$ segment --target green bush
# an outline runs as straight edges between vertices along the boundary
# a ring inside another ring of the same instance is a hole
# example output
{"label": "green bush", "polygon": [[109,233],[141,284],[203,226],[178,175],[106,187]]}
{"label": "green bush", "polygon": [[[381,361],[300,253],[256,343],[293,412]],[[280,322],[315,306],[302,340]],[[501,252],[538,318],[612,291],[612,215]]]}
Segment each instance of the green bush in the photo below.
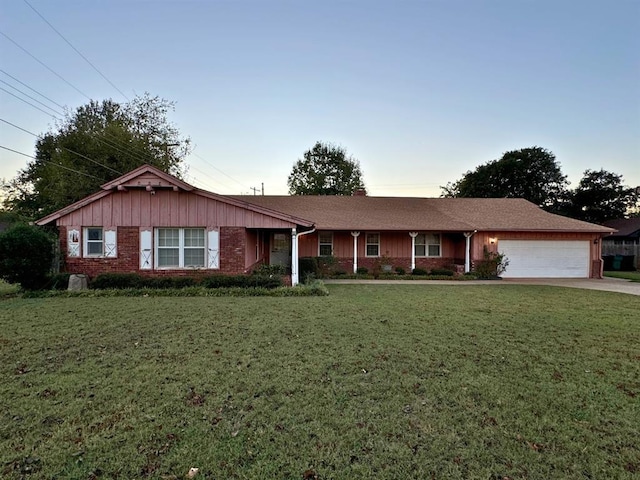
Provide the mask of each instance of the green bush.
{"label": "green bush", "polygon": [[402,267],[399,266],[395,267],[395,272],[399,275],[404,275],[406,274],[406,270]]}
{"label": "green bush", "polygon": [[454,276],[454,271],[444,268],[435,268],[431,270],[430,275],[435,276]]}
{"label": "green bush", "polygon": [[203,278],[201,284],[207,288],[231,288],[235,287],[246,288],[257,288],[257,287],[270,289],[279,287],[284,285],[282,277],[274,275],[270,276],[260,275],[238,275],[234,276],[230,275],[212,275]]}
{"label": "green bush", "polygon": [[305,279],[309,277],[316,278],[319,274],[319,270],[317,261],[317,257],[301,257],[298,261],[298,265],[300,278]]}
{"label": "green bush", "polygon": [[474,272],[478,279],[495,279],[500,277],[500,276],[505,270],[509,264],[509,261],[504,254],[497,252],[489,252],[485,245],[484,252],[484,259],[475,263]]}
{"label": "green bush", "polygon": [[47,275],[51,269],[54,256],[53,247],[53,238],[38,227],[21,224],[17,224],[0,235],[0,277],[11,283],[20,284],[23,289],[30,290],[42,288],[47,284]]}
{"label": "green bush", "polygon": [[49,276],[46,283],[45,288],[49,290],[65,290],[68,288],[70,273],[56,273],[58,274],[53,274]]}
{"label": "green bush", "polygon": [[368,268],[366,267],[358,267],[356,271],[357,274],[360,275],[364,275],[368,274]]}
{"label": "green bush", "polygon": [[420,268],[414,268],[412,272],[412,275],[419,276],[424,276],[428,275],[428,271],[426,269]]}
{"label": "green bush", "polygon": [[115,289],[138,288],[144,288],[144,278],[140,275],[136,273],[105,273],[97,275],[91,282],[89,286],[93,289]]}
{"label": "green bush", "polygon": [[272,265],[262,264],[254,269],[252,273],[256,275],[261,275],[265,276],[274,275],[279,275],[281,276],[287,274],[287,267],[283,265]]}

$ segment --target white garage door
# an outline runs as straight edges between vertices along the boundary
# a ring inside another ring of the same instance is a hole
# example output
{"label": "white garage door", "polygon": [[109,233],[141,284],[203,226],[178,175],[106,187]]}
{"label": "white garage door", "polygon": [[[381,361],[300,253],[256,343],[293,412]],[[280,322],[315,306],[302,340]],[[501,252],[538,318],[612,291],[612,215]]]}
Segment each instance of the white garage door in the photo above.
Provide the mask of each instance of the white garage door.
{"label": "white garage door", "polygon": [[509,259],[509,264],[502,276],[506,278],[538,278],[542,277],[561,278],[589,278],[590,248],[590,241],[546,241],[524,240],[503,240],[498,242],[498,251],[504,254]]}

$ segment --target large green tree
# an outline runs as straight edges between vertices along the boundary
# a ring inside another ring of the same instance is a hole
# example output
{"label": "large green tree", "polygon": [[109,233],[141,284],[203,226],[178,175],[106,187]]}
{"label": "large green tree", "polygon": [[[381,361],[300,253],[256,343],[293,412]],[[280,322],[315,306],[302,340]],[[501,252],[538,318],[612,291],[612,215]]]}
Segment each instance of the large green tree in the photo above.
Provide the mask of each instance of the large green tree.
{"label": "large green tree", "polygon": [[442,187],[443,196],[448,197],[510,198],[524,198],[550,211],[558,211],[566,198],[568,181],[562,172],[554,154],[550,150],[535,146],[518,150],[508,151],[498,160],[493,160],[479,166],[473,171],[469,171],[459,180]]}
{"label": "large green tree", "polygon": [[596,223],[600,223],[614,219],[625,218],[637,211],[640,206],[640,198],[635,189],[624,185],[622,176],[602,169],[598,170],[586,170],[576,189],[570,195],[566,213],[574,218]]}
{"label": "large green tree", "polygon": [[359,162],[348,154],[345,149],[330,143],[317,142],[312,149],[305,152],[303,158],[296,162],[291,173],[288,178],[289,193],[293,195],[351,195],[356,191],[365,189]]}
{"label": "large green tree", "polygon": [[125,103],[117,103],[112,100],[92,101],[67,114],[55,127],[37,140],[35,157],[5,188],[4,206],[9,210],[31,218],[38,218],[76,201],[98,190],[101,185],[145,163],[153,165],[169,173],[181,176],[183,158],[190,152],[190,140],[182,136],[176,126],[169,122],[168,113],[174,109],[174,103],[158,97],[145,94]]}

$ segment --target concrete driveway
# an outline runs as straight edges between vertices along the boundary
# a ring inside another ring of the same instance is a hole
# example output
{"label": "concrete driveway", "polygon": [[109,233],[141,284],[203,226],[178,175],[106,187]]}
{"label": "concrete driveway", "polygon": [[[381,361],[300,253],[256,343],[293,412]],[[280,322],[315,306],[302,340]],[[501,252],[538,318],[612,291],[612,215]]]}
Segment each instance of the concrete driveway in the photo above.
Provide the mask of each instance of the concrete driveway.
{"label": "concrete driveway", "polygon": [[462,281],[430,280],[371,280],[341,279],[323,280],[327,284],[412,284],[455,285],[499,285],[512,284],[535,285],[546,285],[573,288],[616,292],[640,296],[640,282],[633,282],[626,280],[606,277],[602,279],[549,278],[513,279],[506,279],[494,281],[484,281],[480,280]]}

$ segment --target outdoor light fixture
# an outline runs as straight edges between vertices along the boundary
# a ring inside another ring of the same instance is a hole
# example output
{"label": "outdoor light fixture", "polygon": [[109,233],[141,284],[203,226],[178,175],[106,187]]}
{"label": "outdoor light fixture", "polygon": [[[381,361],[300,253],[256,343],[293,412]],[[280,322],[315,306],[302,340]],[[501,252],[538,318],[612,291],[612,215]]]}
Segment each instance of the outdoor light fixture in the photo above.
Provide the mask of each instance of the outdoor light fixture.
{"label": "outdoor light fixture", "polygon": [[489,243],[492,245],[496,244],[497,240],[498,239],[494,237],[490,237],[492,238],[489,238]]}

